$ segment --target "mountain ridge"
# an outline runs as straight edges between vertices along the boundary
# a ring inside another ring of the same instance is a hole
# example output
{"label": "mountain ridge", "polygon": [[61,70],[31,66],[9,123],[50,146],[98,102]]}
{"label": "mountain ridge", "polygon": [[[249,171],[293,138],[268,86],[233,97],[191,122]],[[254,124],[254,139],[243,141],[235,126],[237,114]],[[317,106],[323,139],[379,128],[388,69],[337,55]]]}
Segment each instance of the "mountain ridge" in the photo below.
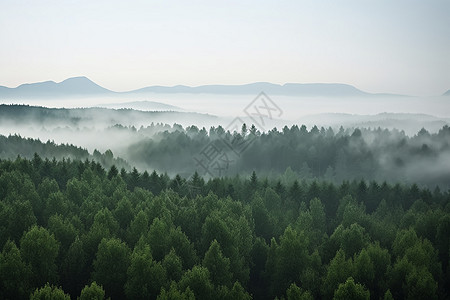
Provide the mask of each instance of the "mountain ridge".
{"label": "mountain ridge", "polygon": [[277,95],[293,95],[316,96],[366,96],[374,94],[367,93],[347,84],[331,83],[287,83],[282,85],[266,82],[256,82],[252,83],[239,85],[204,85],[192,87],[188,86],[180,85],[170,87],[164,86],[152,86],[146,87],[136,90],[130,91],[130,93],[141,93],[145,92],[158,93],[189,93],[198,94],[202,93],[207,94],[257,94],[263,91],[268,94]]}
{"label": "mountain ridge", "polygon": [[281,85],[267,82],[259,82],[237,85],[212,85],[190,86],[183,85],[167,86],[149,86],[129,91],[121,92],[116,92],[105,88],[97,84],[85,76],[69,78],[60,82],[48,81],[22,84],[15,88],[0,86],[0,99],[9,97],[18,98],[63,97],[77,96],[120,95],[132,95],[150,93],[173,94],[179,93],[196,94],[220,94],[227,95],[250,94],[256,95],[263,91],[270,95],[301,96],[310,96],[345,97],[360,96],[360,97],[385,95],[396,96],[402,96],[393,94],[376,94],[363,91],[349,84],[335,83],[286,83]]}
{"label": "mountain ridge", "polygon": [[0,88],[0,96],[25,97],[30,97],[34,98],[43,97],[59,97],[69,95],[90,95],[110,93],[114,93],[115,92],[102,87],[91,80],[84,76],[77,77],[72,77],[59,82],[51,81],[47,81],[32,83],[25,83],[20,85],[15,88],[11,88],[2,86]]}

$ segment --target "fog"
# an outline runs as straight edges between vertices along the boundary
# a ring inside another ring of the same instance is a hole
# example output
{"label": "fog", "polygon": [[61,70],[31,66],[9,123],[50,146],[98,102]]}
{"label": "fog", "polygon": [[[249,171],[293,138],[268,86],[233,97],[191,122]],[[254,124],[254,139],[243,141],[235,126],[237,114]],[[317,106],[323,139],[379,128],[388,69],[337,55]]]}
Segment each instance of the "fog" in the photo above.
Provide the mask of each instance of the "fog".
{"label": "fog", "polygon": [[[161,172],[191,174],[195,169],[192,159],[207,142],[198,142],[200,132],[190,136],[198,144],[184,144],[188,148],[184,153],[183,146],[170,140],[178,137],[161,134],[185,130],[194,125],[200,129],[205,128],[204,134],[208,136],[211,127],[222,126],[225,130],[240,132],[242,123],[254,124],[259,133],[270,132],[274,127],[281,131],[294,125],[306,125],[309,132],[315,126],[339,132],[344,128],[350,137],[355,128],[369,129],[362,134],[368,148],[352,149],[350,143],[346,151],[369,151],[378,165],[378,173],[368,176],[369,170],[364,169],[359,176],[381,180],[388,178],[400,181],[430,183],[434,178],[440,182],[449,177],[450,161],[448,136],[444,136],[444,145],[437,144],[435,139],[415,138],[422,128],[426,129],[426,134],[434,134],[450,123],[450,99],[446,97],[430,97],[426,98],[399,96],[331,97],[310,97],[270,96],[266,101],[273,111],[265,110],[256,96],[242,95],[177,94],[147,94],[137,95],[79,98],[66,98],[58,100],[39,99],[12,101],[31,106],[0,106],[0,134],[5,136],[17,134],[23,137],[38,139],[43,142],[50,140],[58,144],[71,144],[87,149],[91,154],[95,149],[103,153],[111,149],[115,156],[123,158],[140,170],[155,169]],[[424,156],[415,156],[409,153],[395,150],[396,145],[409,136],[414,139],[409,151],[418,151],[424,147],[433,150]],[[390,140],[381,140],[382,133],[372,134],[378,128],[391,130]],[[257,161],[245,170],[235,165],[232,169],[239,173],[258,168],[262,161]],[[150,151],[165,152],[166,166],[154,162],[162,158]],[[344,174],[344,166],[333,165],[335,174]],[[322,151],[313,145],[306,152]],[[325,165],[315,176],[324,176]],[[255,106],[259,108],[258,114],[251,111]],[[159,147],[160,140],[169,145]],[[309,161],[307,167],[313,167],[314,161]],[[169,153],[178,153],[176,157],[169,157]],[[348,179],[345,175],[340,175],[335,178]],[[285,171],[277,167],[275,173]],[[277,147],[287,147],[284,142]],[[360,174],[353,169],[350,174]],[[253,159],[254,153],[246,160]]]}
{"label": "fog", "polygon": [[[265,131],[275,127],[280,128],[285,125],[304,124],[311,128],[313,125],[337,128],[341,126],[348,127],[358,127],[383,128],[404,130],[409,135],[414,134],[423,127],[433,133],[444,125],[450,123],[450,97],[439,96],[433,97],[418,97],[371,95],[359,97],[303,97],[268,95],[273,102],[282,110],[280,115],[265,117],[265,123],[260,130]],[[17,103],[57,108],[103,107],[114,108],[129,108],[148,111],[168,111],[195,112],[219,117],[215,119],[195,118],[171,118],[167,116],[156,120],[134,118],[119,124],[136,127],[146,126],[153,122],[162,122],[168,124],[178,123],[184,126],[194,125],[202,127],[207,127],[221,125],[226,128],[236,116],[250,123],[255,123],[246,116],[244,109],[254,101],[257,95],[186,94],[177,93],[165,94],[146,93],[148,94],[121,94],[98,97],[72,97],[48,99],[27,99],[3,101],[7,104]],[[103,130],[104,124],[98,124],[91,122],[88,126]],[[115,124],[105,124],[109,126]]]}
{"label": "fog", "polygon": [[[237,116],[248,125],[255,123],[243,110],[255,100],[256,95],[180,94],[162,94],[148,93],[144,95],[120,95],[97,97],[68,97],[60,99],[22,99],[18,101],[5,101],[6,104],[20,103],[33,106],[37,105],[52,108],[84,108],[91,107],[130,108],[148,111],[165,111],[151,116],[129,112],[122,114],[118,111],[85,111],[80,118],[80,111],[72,112],[72,118],[79,119],[75,124],[67,119],[47,119],[36,122],[23,119],[19,122],[9,123],[5,120],[0,120],[0,135],[19,134],[25,137],[38,138],[43,141],[52,140],[58,143],[71,143],[85,148],[89,151],[115,149],[117,153],[123,153],[123,149],[126,145],[142,138],[138,133],[132,137],[119,131],[108,128],[118,124],[125,126],[146,127],[152,123],[179,124],[185,127],[192,125],[207,128],[220,125],[227,129],[233,129],[229,126]],[[450,123],[450,97],[369,96],[359,97],[302,97],[267,95],[280,109],[279,115],[264,118],[264,127],[260,123],[258,129],[262,131],[288,126],[305,124],[309,129],[315,125],[319,127],[331,127],[336,130],[341,126],[345,128],[382,128],[403,130],[408,135],[415,135],[422,127],[433,133]],[[183,112],[177,115],[167,112],[168,110]],[[188,112],[201,113],[192,115]]]}
{"label": "fog", "polygon": [[[85,148],[91,153],[96,149],[103,152],[110,149],[117,155],[125,155],[129,145],[147,137],[151,137],[159,131],[172,130],[167,124],[178,124],[186,127],[195,124],[201,127],[208,127],[212,124],[218,123],[219,118],[206,114],[175,112],[168,111],[160,112],[150,111],[146,112],[127,109],[114,109],[92,108],[80,109],[76,108],[68,109],[50,109],[42,107],[14,106],[8,106],[2,105],[0,109],[0,134],[5,136],[17,134],[23,137],[38,139],[44,142],[49,140],[59,144],[71,144]],[[152,124],[157,126],[148,130],[138,132],[137,129],[152,126]]]}
{"label": "fog", "polygon": [[[376,95],[345,97],[316,97],[268,95],[283,111],[282,119],[295,121],[304,116],[326,113],[339,113],[369,115],[381,113],[398,113],[427,114],[442,118],[450,118],[450,98],[446,96],[414,97],[415,96]],[[7,100],[1,101],[6,104],[18,103],[51,107],[64,107],[68,108],[85,107],[91,107],[114,104],[120,104],[127,107],[126,103],[141,101],[152,101],[174,106],[186,111],[205,113],[221,116],[235,116],[242,115],[243,108],[253,101],[257,95],[239,95],[203,94],[163,93],[159,94],[151,93],[145,94],[120,94],[108,96],[92,97],[68,97],[64,98],[42,99],[35,98],[31,99],[22,98],[18,100]]]}

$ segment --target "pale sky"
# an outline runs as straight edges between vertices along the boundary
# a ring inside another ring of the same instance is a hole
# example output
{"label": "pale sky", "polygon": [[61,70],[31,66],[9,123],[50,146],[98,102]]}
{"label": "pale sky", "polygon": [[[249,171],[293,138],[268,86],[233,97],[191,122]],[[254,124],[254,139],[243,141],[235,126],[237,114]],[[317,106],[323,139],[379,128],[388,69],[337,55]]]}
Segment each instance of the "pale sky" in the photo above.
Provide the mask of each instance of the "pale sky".
{"label": "pale sky", "polygon": [[124,91],[151,85],[170,85],[240,84],[262,81],[278,83],[296,82],[300,83],[321,82],[347,83],[368,92],[383,92],[423,96],[441,94],[450,88],[450,0],[306,1],[149,1],[78,1],[0,0],[0,85],[14,87],[22,83],[52,80],[58,82],[70,77],[85,76],[108,89]]}

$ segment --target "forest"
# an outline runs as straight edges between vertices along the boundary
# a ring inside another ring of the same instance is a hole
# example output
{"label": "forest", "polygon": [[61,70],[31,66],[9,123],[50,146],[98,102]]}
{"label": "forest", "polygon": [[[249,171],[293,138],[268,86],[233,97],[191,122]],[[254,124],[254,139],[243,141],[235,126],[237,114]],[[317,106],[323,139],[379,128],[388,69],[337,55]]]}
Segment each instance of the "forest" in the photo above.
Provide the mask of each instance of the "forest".
{"label": "forest", "polygon": [[[450,128],[446,125],[434,133],[423,129],[412,136],[403,131],[378,128],[323,128],[292,125],[265,131],[244,123],[233,130],[219,125],[206,128],[158,123],[138,127],[116,123],[140,114],[132,110],[116,111],[114,116],[104,116],[101,125],[90,123],[101,110],[64,110],[22,106],[2,106],[4,121],[23,111],[30,118],[16,124],[18,133],[29,125],[46,134],[75,142],[58,143],[53,140],[25,137],[18,134],[0,135],[0,299],[379,299],[444,299],[450,297],[450,192]],[[97,145],[106,145],[102,149],[81,147],[76,143],[91,147],[90,138],[98,136]]]}
{"label": "forest", "polygon": [[42,142],[38,139],[24,138],[17,134],[7,136],[0,135],[0,159],[14,159],[18,157],[29,158],[29,159],[33,158],[36,154],[40,157],[59,161],[68,159],[79,160],[92,159],[100,163],[105,168],[109,168],[114,165],[116,167],[131,170],[131,168],[127,162],[119,157],[115,157],[111,150],[108,150],[102,153],[95,149],[92,155],[85,149],[71,144],[57,144],[53,141]]}
{"label": "forest", "polygon": [[[197,125],[204,117],[218,122],[217,118],[209,115],[175,112],[147,112],[128,109],[114,110],[97,108],[75,109],[60,109],[19,105],[0,105],[0,158],[15,159],[17,155],[30,158],[36,153],[46,158],[96,159],[108,170],[114,163],[119,169],[124,168],[129,171],[135,166],[140,172],[153,170],[173,176],[189,177],[196,171],[205,178],[240,175],[249,177],[254,170],[261,176],[288,181],[296,177],[309,180],[320,179],[338,184],[345,180],[364,180],[381,182],[385,180],[390,183],[417,184],[422,187],[450,189],[450,128],[446,124],[431,132],[424,128],[411,135],[402,130],[373,127],[323,127],[299,125],[292,125],[264,130],[237,117],[233,126],[218,125],[207,127],[192,125],[183,127],[179,122],[191,118]],[[170,125],[166,124],[171,119],[175,122]],[[162,124],[161,119],[167,120]]]}
{"label": "forest", "polygon": [[450,300],[450,0],[412,1],[88,1],[0,1],[0,300],[197,300]]}
{"label": "forest", "polygon": [[345,180],[338,184],[322,179],[307,180],[299,176],[291,181],[271,178],[254,171],[248,176],[223,176],[206,179],[195,172],[188,176],[169,176],[164,173],[120,169],[113,165],[107,168],[93,158],[75,159],[47,159],[35,153],[31,158],[0,159],[0,298],[5,299],[209,299],[441,299],[449,298],[450,193],[437,187],[431,189],[413,184],[390,183],[385,181]]}
{"label": "forest", "polygon": [[[138,166],[143,166],[147,169],[154,169],[174,175],[179,174],[190,176],[195,171],[210,177],[240,174],[250,176],[253,170],[270,177],[276,177],[283,174],[310,179],[316,178],[338,183],[344,180],[366,180],[387,181],[393,183],[400,182],[409,184],[416,183],[433,188],[437,185],[445,189],[449,189],[450,169],[450,128],[446,125],[434,134],[423,129],[413,136],[409,136],[398,130],[354,128],[340,128],[336,133],[331,127],[327,129],[314,126],[309,130],[304,126],[286,126],[280,130],[276,128],[262,133],[253,125],[248,127],[244,122],[240,132],[226,130],[220,126],[208,129],[191,126],[184,129],[180,126],[174,126],[172,131],[158,131],[150,137],[144,137],[129,146],[125,155],[127,160]],[[141,128],[136,132],[145,135],[146,131],[156,132],[153,127]],[[215,152],[219,153],[216,159],[209,159]]]}

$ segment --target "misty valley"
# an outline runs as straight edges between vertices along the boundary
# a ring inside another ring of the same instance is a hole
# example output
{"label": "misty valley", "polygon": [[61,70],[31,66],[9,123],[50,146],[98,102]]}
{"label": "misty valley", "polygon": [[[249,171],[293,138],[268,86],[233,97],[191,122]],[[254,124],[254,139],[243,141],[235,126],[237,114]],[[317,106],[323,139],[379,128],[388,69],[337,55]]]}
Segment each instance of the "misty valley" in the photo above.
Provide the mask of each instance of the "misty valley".
{"label": "misty valley", "polygon": [[179,299],[442,299],[450,297],[450,129],[448,119],[424,114],[384,113],[369,115],[323,113],[292,121],[277,118],[262,120],[250,115],[234,117],[189,111],[176,106],[152,102],[118,102],[81,109],[0,103],[0,299]]}
{"label": "misty valley", "polygon": [[[261,132],[254,124],[243,122],[233,130],[227,129],[223,118],[214,115],[186,112],[164,111],[142,111],[130,109],[87,108],[77,109],[51,108],[22,105],[0,105],[1,158],[14,159],[18,156],[31,159],[35,153],[45,159],[58,159],[69,158],[77,160],[93,159],[107,169],[113,165],[128,172],[135,168],[139,171],[166,173],[170,176],[178,175],[188,178],[197,172],[206,179],[223,176],[250,176],[253,171],[262,177],[287,183],[296,180],[322,180],[336,182],[359,180],[406,184],[415,184],[431,189],[438,187],[448,191],[450,187],[450,127],[444,122],[439,122],[440,127],[433,131],[422,128],[410,136],[403,130],[382,128],[381,122],[395,122],[398,127],[406,124],[393,113],[390,118],[378,121],[378,128],[364,127],[364,118],[360,116],[361,127],[307,127],[301,124],[287,125]],[[206,157],[215,155],[216,159],[210,159],[206,166]],[[219,124],[204,127],[195,124]]]}
{"label": "misty valley", "polygon": [[311,1],[307,0],[262,1],[88,1],[0,1],[0,300],[128,300],[140,299],[163,300],[427,300],[450,299],[450,0]]}

